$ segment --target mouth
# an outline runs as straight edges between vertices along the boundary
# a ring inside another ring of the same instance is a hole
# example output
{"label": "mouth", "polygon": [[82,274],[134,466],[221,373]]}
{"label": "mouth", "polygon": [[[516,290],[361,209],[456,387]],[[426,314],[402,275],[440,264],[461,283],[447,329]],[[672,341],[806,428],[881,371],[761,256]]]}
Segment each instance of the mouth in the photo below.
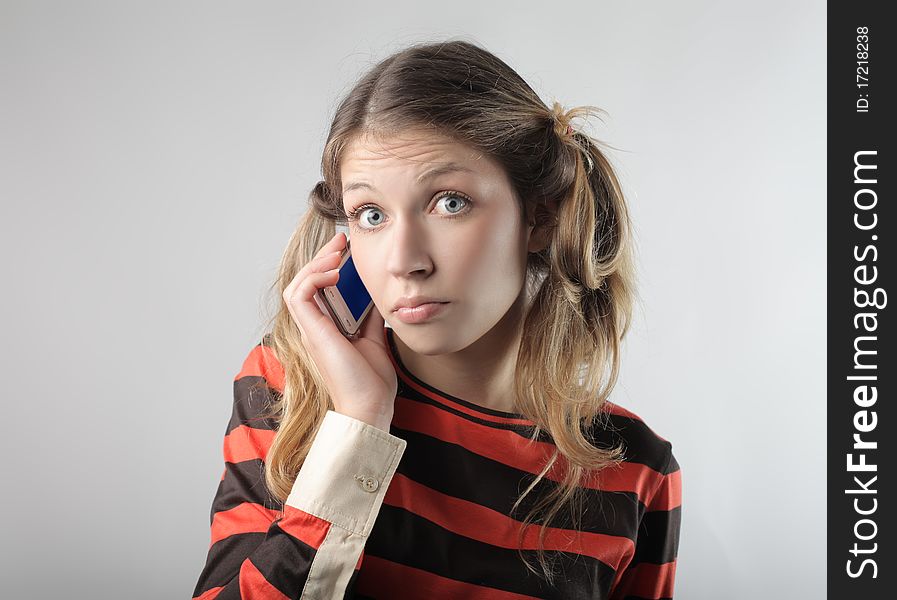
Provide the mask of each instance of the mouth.
{"label": "mouth", "polygon": [[449,302],[427,302],[411,307],[401,307],[395,310],[394,312],[398,319],[405,323],[411,324],[420,323],[427,321],[439,314],[444,313]]}

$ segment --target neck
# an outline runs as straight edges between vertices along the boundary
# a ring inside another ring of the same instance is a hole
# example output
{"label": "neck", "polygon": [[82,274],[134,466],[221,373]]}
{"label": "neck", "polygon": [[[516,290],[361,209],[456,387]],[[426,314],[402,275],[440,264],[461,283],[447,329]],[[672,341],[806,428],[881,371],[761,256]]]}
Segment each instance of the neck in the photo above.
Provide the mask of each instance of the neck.
{"label": "neck", "polygon": [[516,364],[522,333],[522,321],[525,313],[523,292],[498,323],[470,346],[456,352],[431,356],[416,353],[397,336],[393,336],[399,356],[403,364],[416,376],[430,385],[448,394],[489,409],[507,412],[517,412],[514,402],[514,380],[516,372]]}

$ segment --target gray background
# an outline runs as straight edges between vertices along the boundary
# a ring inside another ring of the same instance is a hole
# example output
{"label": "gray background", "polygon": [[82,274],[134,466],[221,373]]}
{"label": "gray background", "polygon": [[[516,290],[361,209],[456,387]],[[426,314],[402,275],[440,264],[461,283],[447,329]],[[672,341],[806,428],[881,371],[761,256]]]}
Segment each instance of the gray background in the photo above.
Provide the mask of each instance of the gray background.
{"label": "gray background", "polygon": [[594,131],[612,146],[637,227],[642,302],[626,346],[623,375],[614,397],[672,442],[683,473],[683,518],[676,592],[677,598],[816,598],[824,593],[825,124],[825,2],[476,2],[421,3],[0,2],[0,239],[3,269],[1,375],[10,387],[3,399],[3,497],[0,578],[8,598],[189,598],[208,551],[210,504],[222,471],[221,443],[231,406],[233,377],[259,335],[267,287],[318,173],[322,145],[335,104],[360,72],[406,43],[457,36],[482,44],[518,70],[548,102],[599,105],[611,114]]}

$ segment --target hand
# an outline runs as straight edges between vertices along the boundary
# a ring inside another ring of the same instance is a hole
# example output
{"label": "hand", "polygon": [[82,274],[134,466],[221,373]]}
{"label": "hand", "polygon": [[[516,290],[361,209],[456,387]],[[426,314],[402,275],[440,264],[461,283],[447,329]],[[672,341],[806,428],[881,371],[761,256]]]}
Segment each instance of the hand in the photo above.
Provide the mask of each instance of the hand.
{"label": "hand", "polygon": [[363,421],[387,431],[393,416],[397,382],[396,373],[388,354],[383,336],[384,320],[376,306],[372,306],[362,326],[357,339],[351,340],[343,336],[328,314],[323,313],[314,300],[314,295],[319,289],[337,284],[339,276],[340,255],[346,246],[347,237],[340,231],[318,251],[313,259],[300,270],[283,292],[283,297],[292,318],[299,328],[304,346],[312,357],[332,398],[335,411]]}

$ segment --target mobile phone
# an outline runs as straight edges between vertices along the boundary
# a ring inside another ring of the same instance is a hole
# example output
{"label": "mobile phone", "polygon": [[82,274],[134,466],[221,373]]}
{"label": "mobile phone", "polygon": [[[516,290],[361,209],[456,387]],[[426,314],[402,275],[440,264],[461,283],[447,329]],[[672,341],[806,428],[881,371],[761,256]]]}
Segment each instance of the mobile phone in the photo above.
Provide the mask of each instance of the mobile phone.
{"label": "mobile phone", "polygon": [[314,296],[315,300],[322,312],[329,315],[343,335],[348,338],[353,339],[358,337],[362,323],[373,307],[373,302],[355,267],[351,252],[350,242],[347,238],[346,246],[342,253],[339,269],[339,278],[336,285],[319,289]]}

